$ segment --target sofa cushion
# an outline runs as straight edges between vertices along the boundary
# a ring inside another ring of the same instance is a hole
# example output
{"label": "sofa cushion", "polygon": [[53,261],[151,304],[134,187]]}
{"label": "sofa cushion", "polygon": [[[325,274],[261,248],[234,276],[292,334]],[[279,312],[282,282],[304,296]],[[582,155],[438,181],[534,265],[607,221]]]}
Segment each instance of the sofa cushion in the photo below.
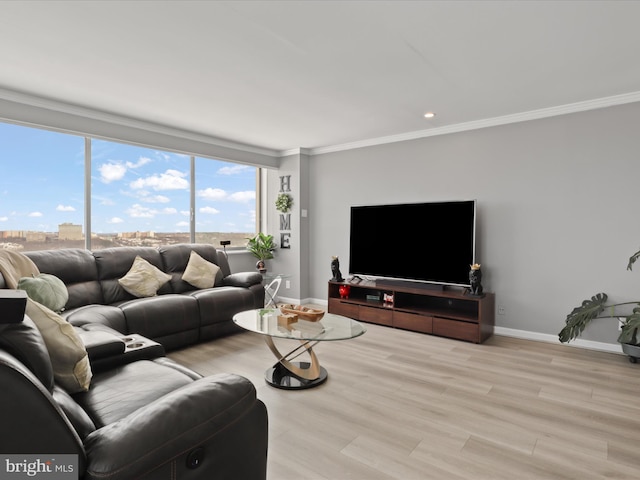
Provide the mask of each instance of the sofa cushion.
{"label": "sofa cushion", "polygon": [[19,280],[18,289],[24,290],[31,299],[45,306],[54,312],[59,313],[64,309],[69,297],[68,291],[64,283],[57,277],[51,274],[42,273],[32,277],[24,277]]}
{"label": "sofa cushion", "polygon": [[198,303],[191,295],[171,294],[132,300],[119,305],[124,314],[129,332],[136,333],[160,343],[168,350],[182,347],[197,342],[199,337],[200,315],[198,308]]}
{"label": "sofa cushion", "polygon": [[116,422],[142,407],[151,403],[164,395],[192,382],[193,379],[177,369],[167,368],[166,362],[162,363],[146,360],[140,360],[120,367],[96,374],[92,389],[85,393],[79,394],[73,397],[84,409],[98,428]]}
{"label": "sofa cushion", "polygon": [[[94,251],[93,254],[97,269],[97,273],[104,300],[103,302],[92,302],[111,305],[137,298],[126,290],[119,284],[118,280],[125,276],[130,269],[137,255],[162,271],[163,263],[157,248],[149,247],[114,247]],[[171,293],[171,288],[168,282],[157,291],[158,295],[166,293]]]}
{"label": "sofa cushion", "polygon": [[[195,244],[178,244],[161,247],[159,251],[163,262],[163,271],[173,276],[170,282],[172,293],[183,293],[193,291],[196,287],[187,282],[182,278],[190,259],[191,252],[195,252],[206,261],[219,266],[219,256],[217,250],[211,244]],[[216,276],[216,286],[222,285],[224,271]]]}
{"label": "sofa cushion", "polygon": [[69,298],[64,310],[76,308],[89,304],[103,304],[104,300],[98,279],[96,264],[94,257],[90,251],[83,249],[60,249],[58,250],[46,250],[25,252],[24,254],[36,264],[40,272],[56,275],[66,286]]}
{"label": "sofa cushion", "polygon": [[34,301],[28,298],[26,312],[40,330],[49,354],[56,382],[70,394],[88,390],[92,376],[90,365],[85,347],[72,326],[54,312]]}
{"label": "sofa cushion", "polygon": [[110,305],[88,305],[80,308],[64,311],[61,316],[67,321],[75,326],[81,326],[85,329],[90,329],[101,328],[106,331],[115,331],[124,334],[129,333],[123,311],[119,307]]}
{"label": "sofa cushion", "polygon": [[256,308],[254,305],[254,296],[250,289],[226,286],[194,291],[189,294],[197,300],[199,308],[200,318],[200,340],[210,339],[241,330],[241,329],[234,324],[232,320],[233,315],[242,311]]}
{"label": "sofa cushion", "polygon": [[171,279],[170,275],[166,274],[139,256],[136,256],[130,269],[125,276],[118,280],[118,283],[129,293],[137,297],[148,297],[155,296],[162,285],[166,283]]}
{"label": "sofa cushion", "polygon": [[209,262],[204,259],[194,251],[191,251],[189,261],[183,274],[182,279],[195,287],[202,289],[214,287],[218,275],[221,278],[221,271],[219,267],[213,263]]}

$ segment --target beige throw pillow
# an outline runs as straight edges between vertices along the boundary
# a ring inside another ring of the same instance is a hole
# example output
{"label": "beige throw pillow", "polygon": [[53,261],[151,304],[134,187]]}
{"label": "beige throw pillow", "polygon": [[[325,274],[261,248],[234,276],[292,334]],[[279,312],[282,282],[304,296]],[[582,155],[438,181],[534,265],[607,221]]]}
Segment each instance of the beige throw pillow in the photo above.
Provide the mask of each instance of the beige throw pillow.
{"label": "beige throw pillow", "polygon": [[73,327],[61,317],[46,307],[28,298],[27,302],[26,313],[38,327],[47,348],[53,369],[55,381],[70,394],[89,390],[92,373],[86,349]]}
{"label": "beige throw pillow", "polygon": [[117,281],[129,293],[137,297],[148,297],[155,296],[160,288],[171,279],[171,276],[163,272],[139,256],[136,256],[131,268],[125,276]]}
{"label": "beige throw pillow", "polygon": [[215,284],[216,277],[220,269],[218,266],[204,259],[194,251],[191,251],[189,261],[183,274],[182,279],[197,288],[212,288]]}

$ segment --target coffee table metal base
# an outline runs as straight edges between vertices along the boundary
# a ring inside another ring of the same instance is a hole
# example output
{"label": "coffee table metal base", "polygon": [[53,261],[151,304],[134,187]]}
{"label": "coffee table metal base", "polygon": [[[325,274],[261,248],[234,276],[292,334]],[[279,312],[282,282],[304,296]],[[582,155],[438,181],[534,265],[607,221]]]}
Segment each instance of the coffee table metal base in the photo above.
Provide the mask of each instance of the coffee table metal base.
{"label": "coffee table metal base", "polygon": [[[276,388],[292,390],[299,389],[306,389],[315,387],[325,382],[328,375],[324,367],[319,368],[320,372],[318,377],[314,379],[306,379],[298,376],[280,363],[276,363],[272,368],[268,369],[265,373],[265,381],[270,385]],[[312,365],[308,362],[292,362],[298,369],[303,371],[308,370]]]}
{"label": "coffee table metal base", "polygon": [[[312,348],[317,342],[301,340],[297,347],[285,354],[280,352],[273,341],[272,337],[265,337],[265,341],[271,351],[278,360],[276,364],[265,373],[265,379],[267,383],[275,387],[285,389],[304,389],[317,386],[325,382],[327,378],[327,371],[321,366],[315,353]],[[308,354],[311,362],[296,362],[290,361],[303,353]]]}

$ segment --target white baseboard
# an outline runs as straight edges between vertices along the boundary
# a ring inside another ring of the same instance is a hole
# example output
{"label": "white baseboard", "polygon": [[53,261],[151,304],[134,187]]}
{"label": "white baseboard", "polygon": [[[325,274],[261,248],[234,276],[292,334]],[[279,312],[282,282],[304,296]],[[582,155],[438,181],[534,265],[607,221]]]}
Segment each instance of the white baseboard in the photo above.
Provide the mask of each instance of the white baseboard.
{"label": "white baseboard", "polygon": [[303,299],[291,298],[278,295],[277,298],[277,303],[283,303],[295,305],[317,304],[326,306],[328,303],[326,300],[322,302],[316,299]]}
{"label": "white baseboard", "polygon": [[[497,335],[524,339],[558,344],[559,342],[557,335],[553,335],[521,330],[512,329],[503,327],[494,327],[494,334]],[[612,344],[608,343],[577,339],[569,343],[565,344],[569,346],[588,349],[623,354],[619,343]]]}
{"label": "white baseboard", "polygon": [[324,299],[320,299],[310,298],[311,299],[307,299],[302,303],[307,303],[325,306],[329,305],[328,304],[328,300]]}
{"label": "white baseboard", "polygon": [[[502,336],[559,344],[557,335],[546,334],[535,332],[495,326],[493,334]],[[574,347],[614,353],[623,354],[619,343],[608,343],[577,339],[565,345]],[[300,302],[302,304],[309,303],[327,306],[329,301],[320,299],[307,299],[303,301],[296,300],[289,303],[296,303]]]}

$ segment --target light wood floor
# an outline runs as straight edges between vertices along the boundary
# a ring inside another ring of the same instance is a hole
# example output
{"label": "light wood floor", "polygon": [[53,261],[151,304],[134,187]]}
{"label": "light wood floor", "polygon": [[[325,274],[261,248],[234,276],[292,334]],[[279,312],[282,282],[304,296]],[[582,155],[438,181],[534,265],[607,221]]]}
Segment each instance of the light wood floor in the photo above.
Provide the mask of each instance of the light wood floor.
{"label": "light wood floor", "polygon": [[477,345],[369,324],[367,333],[353,340],[319,343],[314,349],[330,376],[323,386],[304,391],[285,391],[266,386],[262,374],[275,360],[259,334],[243,333],[169,354],[175,359],[206,375],[222,372],[235,372],[252,380],[268,409],[270,426],[268,480],[341,479],[383,480],[530,479],[640,479],[640,364],[632,365],[625,356],[550,344],[495,336],[482,345]]}

